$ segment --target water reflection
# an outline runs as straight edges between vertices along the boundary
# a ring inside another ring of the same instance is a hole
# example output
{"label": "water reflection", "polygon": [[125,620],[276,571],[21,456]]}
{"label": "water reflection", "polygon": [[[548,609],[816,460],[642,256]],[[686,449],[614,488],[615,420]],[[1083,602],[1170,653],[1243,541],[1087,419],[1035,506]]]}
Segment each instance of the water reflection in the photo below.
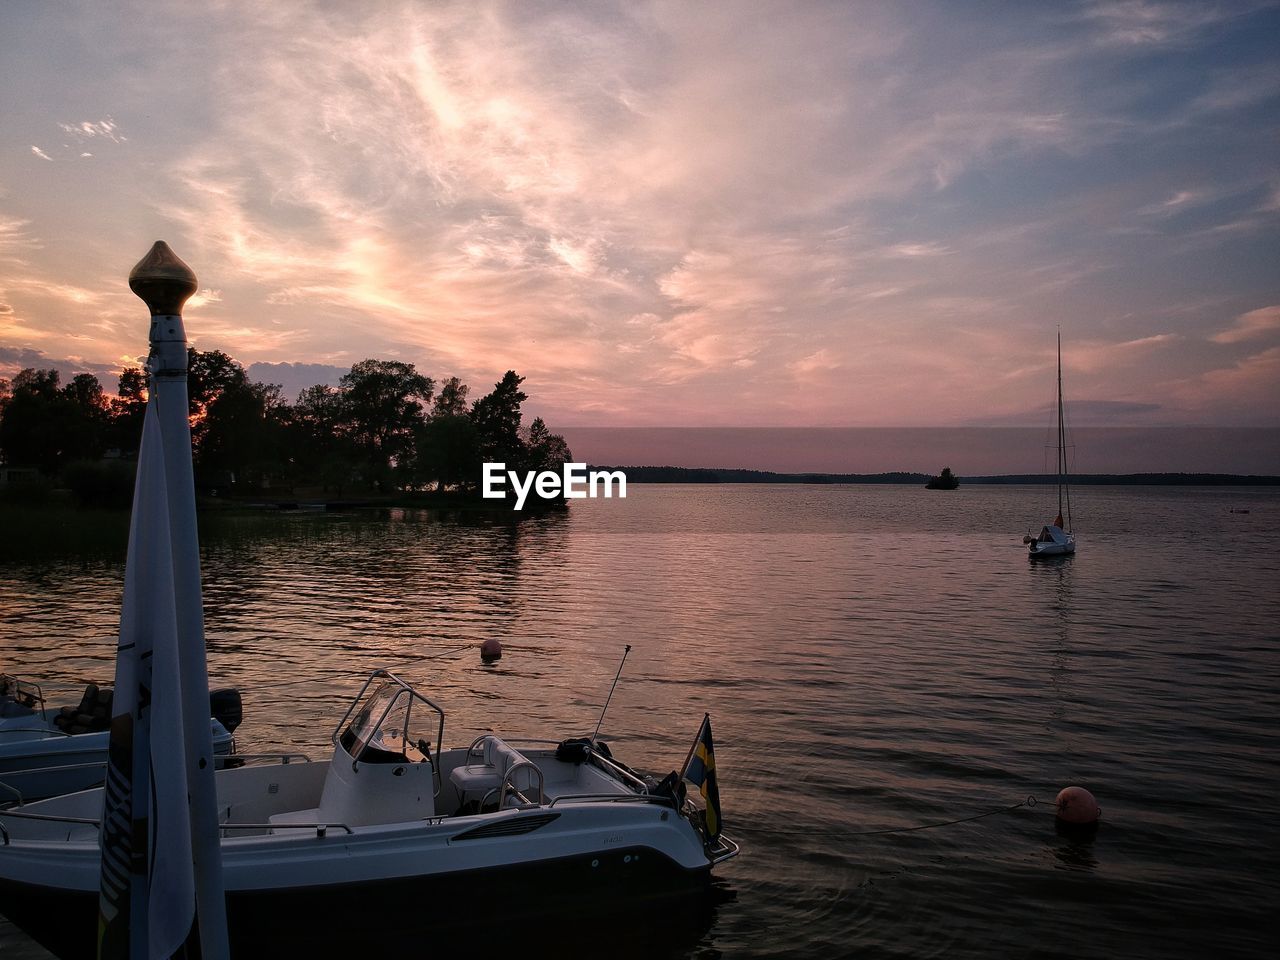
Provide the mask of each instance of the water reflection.
{"label": "water reflection", "polygon": [[1099,865],[1093,849],[1097,830],[1085,831],[1065,826],[1060,821],[1055,821],[1057,834],[1063,841],[1053,847],[1054,855],[1063,866],[1069,869],[1091,871],[1096,869]]}
{"label": "water reflection", "polygon": [[[1274,630],[1280,616],[1276,557],[1255,550],[1256,531],[1280,521],[1280,495],[1258,491],[1251,526],[1223,526],[1228,514],[1203,492],[1090,489],[1091,522],[1099,531],[1079,557],[1032,564],[1014,550],[1007,518],[1032,514],[1043,489],[973,486],[945,499],[901,487],[638,488],[624,501],[583,501],[566,514],[513,521],[404,511],[379,514],[202,518],[211,678],[245,692],[245,724],[238,733],[247,750],[292,749],[323,757],[337,716],[371,669],[390,664],[446,708],[446,741],[466,744],[477,731],[560,738],[592,732],[626,642],[634,646],[601,732],[628,764],[660,776],[681,764],[704,711],[712,713],[726,830],[744,843],[744,855],[717,871],[734,893],[690,936],[662,943],[663,922],[653,923],[654,956],[925,956],[944,948],[950,957],[1026,956],[1053,942],[1096,956],[1142,954],[1146,937],[1174,958],[1204,955],[1214,937],[1185,925],[1171,941],[1168,919],[1244,910],[1235,892],[1268,873],[1274,732],[1267,724],[1280,682]],[[111,672],[122,566],[108,560],[85,563],[76,554],[0,564],[0,657],[23,672],[99,681]],[[939,821],[1053,792],[1070,783],[1095,784],[1119,817],[1148,825],[1081,843],[1011,816],[924,833],[909,840],[855,838],[856,832]],[[603,955],[632,943],[587,910],[544,936],[562,946],[586,929],[606,938]],[[1180,531],[1136,565],[1127,528]],[[503,660],[486,668],[474,646],[492,636],[504,644]],[[478,905],[473,922],[486,930],[500,905]],[[1107,892],[1085,903],[1062,890],[1074,886]]]}
{"label": "water reflection", "polygon": [[1066,556],[1061,558],[1030,561],[1028,565],[1032,575],[1032,589],[1045,597],[1044,612],[1037,625],[1038,633],[1047,640],[1051,654],[1049,670],[1049,683],[1053,694],[1050,715],[1054,721],[1063,721],[1066,717],[1066,708],[1070,693],[1068,686],[1072,648],[1071,635],[1074,616],[1073,586],[1074,556]]}

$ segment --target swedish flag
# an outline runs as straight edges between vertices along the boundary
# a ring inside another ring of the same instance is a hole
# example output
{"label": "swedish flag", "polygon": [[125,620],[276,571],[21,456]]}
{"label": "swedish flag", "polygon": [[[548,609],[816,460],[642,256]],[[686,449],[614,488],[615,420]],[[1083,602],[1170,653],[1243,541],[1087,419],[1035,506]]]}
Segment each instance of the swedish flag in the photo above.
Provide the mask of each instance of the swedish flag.
{"label": "swedish flag", "polygon": [[709,713],[704,718],[693,747],[687,760],[682,777],[699,788],[705,804],[707,833],[708,840],[715,840],[721,832],[721,815]]}

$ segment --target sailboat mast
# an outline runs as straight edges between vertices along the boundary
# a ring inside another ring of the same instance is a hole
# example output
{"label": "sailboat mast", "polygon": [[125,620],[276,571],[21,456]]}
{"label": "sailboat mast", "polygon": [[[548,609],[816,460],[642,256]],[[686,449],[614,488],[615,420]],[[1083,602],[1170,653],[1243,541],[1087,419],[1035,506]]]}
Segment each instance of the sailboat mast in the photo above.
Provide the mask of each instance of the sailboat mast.
{"label": "sailboat mast", "polygon": [[1065,469],[1065,439],[1062,400],[1061,343],[1060,329],[1057,333],[1057,391],[1058,435],[1058,460],[1057,464],[1058,480],[1058,516],[1062,516],[1063,504],[1063,480]]}
{"label": "sailboat mast", "polygon": [[1058,515],[1063,517],[1063,501],[1065,495],[1066,505],[1066,529],[1071,530],[1071,514],[1069,488],[1067,481],[1068,466],[1062,384],[1061,343],[1060,329],[1057,334],[1057,377],[1058,399],[1058,467],[1059,478],[1058,489]]}

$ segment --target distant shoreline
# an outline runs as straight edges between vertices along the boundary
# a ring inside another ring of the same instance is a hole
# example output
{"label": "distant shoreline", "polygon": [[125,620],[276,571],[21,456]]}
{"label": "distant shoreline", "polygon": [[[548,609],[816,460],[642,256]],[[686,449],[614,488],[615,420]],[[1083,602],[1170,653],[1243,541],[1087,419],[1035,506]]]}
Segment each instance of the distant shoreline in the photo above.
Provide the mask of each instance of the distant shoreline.
{"label": "distant shoreline", "polygon": [[[593,465],[593,469],[624,470],[629,483],[764,483],[825,485],[836,484],[876,484],[923,485],[931,478],[930,474],[906,472],[889,472],[873,474],[785,473],[737,468],[692,468],[668,466],[611,466]],[[1229,486],[1280,486],[1280,476],[1197,473],[1160,472],[1154,473],[1073,475],[1069,478],[1072,485]],[[957,475],[962,487],[967,484],[998,485],[1055,485],[1058,478],[1053,474],[1012,474],[1008,475],[974,476]]]}

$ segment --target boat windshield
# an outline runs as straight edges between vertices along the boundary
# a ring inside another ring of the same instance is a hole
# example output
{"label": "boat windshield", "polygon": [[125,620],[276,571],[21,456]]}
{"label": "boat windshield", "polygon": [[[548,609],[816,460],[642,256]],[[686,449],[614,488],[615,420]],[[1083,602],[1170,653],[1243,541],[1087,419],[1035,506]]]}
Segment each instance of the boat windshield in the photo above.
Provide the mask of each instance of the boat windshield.
{"label": "boat windshield", "polygon": [[[422,709],[413,710],[415,696],[409,687],[391,680],[384,680],[369,688],[356,709],[355,716],[341,736],[341,744],[354,759],[364,762],[416,762],[429,757],[429,741],[415,735],[411,724],[421,719]],[[429,720],[423,720],[423,733],[429,733]]]}
{"label": "boat windshield", "polygon": [[0,674],[0,717],[26,716],[43,707],[43,696],[38,685],[26,683],[8,674]]}

